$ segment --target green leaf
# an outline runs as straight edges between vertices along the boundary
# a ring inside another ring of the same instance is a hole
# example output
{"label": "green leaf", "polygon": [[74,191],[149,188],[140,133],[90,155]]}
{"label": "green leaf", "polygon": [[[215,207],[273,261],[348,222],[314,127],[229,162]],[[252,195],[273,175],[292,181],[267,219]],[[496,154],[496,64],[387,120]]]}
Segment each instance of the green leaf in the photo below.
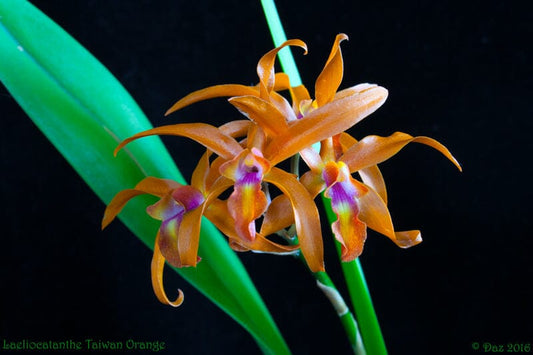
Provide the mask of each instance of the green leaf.
{"label": "green leaf", "polygon": [[[119,141],[141,131],[153,128],[136,103],[111,73],[84,48],[55,23],[26,1],[18,0],[1,0],[0,5],[0,80],[33,121],[104,203],[108,203],[118,191],[132,187],[146,176],[169,178],[184,183],[184,179],[158,137],[145,138],[128,146],[128,154],[121,153],[114,159],[113,152]],[[240,261],[217,229],[204,219],[199,253],[203,259],[195,269],[180,269],[176,271],[251,333],[264,353],[286,354],[290,353],[272,318]],[[131,201],[120,215],[121,220],[149,247],[153,246],[158,223],[145,214],[145,208],[151,201],[148,197],[138,197]]]}

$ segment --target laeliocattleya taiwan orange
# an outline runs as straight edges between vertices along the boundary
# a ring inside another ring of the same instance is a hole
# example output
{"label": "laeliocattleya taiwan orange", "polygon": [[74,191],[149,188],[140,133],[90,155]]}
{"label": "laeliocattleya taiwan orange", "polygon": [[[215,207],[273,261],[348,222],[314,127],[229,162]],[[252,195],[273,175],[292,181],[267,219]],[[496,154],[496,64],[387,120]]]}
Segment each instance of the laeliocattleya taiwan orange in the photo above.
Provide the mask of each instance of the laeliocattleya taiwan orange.
{"label": "laeliocattleya taiwan orange", "polygon": [[[199,101],[216,97],[229,96],[230,101],[248,120],[235,120],[218,127],[205,123],[192,123],[163,126],[139,133],[123,141],[116,149],[115,154],[133,140],[152,135],[170,135],[190,138],[206,148],[193,174],[190,187],[157,178],[146,178],[133,189],[120,192],[108,206],[102,226],[107,225],[131,198],[145,192],[161,199],[146,210],[151,216],[161,221],[152,263],[152,280],[157,297],[164,303],[179,304],[183,294],[173,303],[169,301],[162,288],[162,271],[165,260],[177,267],[196,266],[201,218],[205,216],[227,236],[231,247],[238,251],[250,250],[282,254],[294,253],[298,248],[312,272],[324,271],[323,248],[319,216],[314,199],[321,191],[331,200],[333,209],[338,218],[332,225],[335,236],[342,246],[342,261],[352,260],[361,255],[368,227],[385,235],[403,248],[421,242],[420,231],[395,232],[387,207],[387,195],[384,180],[377,165],[395,154],[410,142],[424,143],[440,151],[460,168],[458,163],[444,146],[431,138],[411,136],[398,132],[388,137],[369,136],[358,141],[345,132],[382,105],[389,94],[385,88],[371,84],[360,84],[337,92],[343,77],[343,61],[340,45],[348,36],[338,34],[326,63],[315,84],[315,100],[311,99],[305,86],[291,87],[286,75],[274,72],[274,61],[279,50],[286,46],[298,46],[307,51],[305,43],[299,40],[290,40],[264,55],[256,66],[260,83],[253,87],[236,84],[217,85],[191,93],[173,105],[167,114]],[[310,170],[299,177],[296,170],[287,172],[278,167],[283,160],[301,155]],[[298,238],[298,245],[283,245],[267,239],[270,234],[284,231],[293,225]],[[268,184],[276,186],[282,194],[272,199],[268,191]],[[289,89],[292,104],[277,92]],[[229,197],[223,200],[220,196],[225,190],[231,190]],[[351,176],[356,172],[360,175],[362,182]],[[320,142],[319,152],[312,147]]]}

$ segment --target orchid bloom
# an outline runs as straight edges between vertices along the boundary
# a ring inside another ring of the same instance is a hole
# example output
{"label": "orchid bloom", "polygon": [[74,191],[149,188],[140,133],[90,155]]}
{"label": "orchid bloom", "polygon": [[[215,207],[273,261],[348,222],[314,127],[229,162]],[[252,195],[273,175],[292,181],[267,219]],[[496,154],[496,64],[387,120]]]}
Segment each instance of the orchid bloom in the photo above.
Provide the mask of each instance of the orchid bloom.
{"label": "orchid bloom", "polygon": [[[341,257],[343,261],[352,261],[361,254],[366,236],[366,226],[387,236],[400,247],[406,248],[422,242],[420,231],[416,230],[399,232],[395,231],[387,207],[387,195],[384,180],[377,165],[391,157],[411,141],[428,145],[438,150],[455,164],[461,170],[459,163],[443,145],[429,137],[413,137],[407,134],[398,132],[389,137],[369,136],[358,142],[348,134],[338,132],[321,141],[321,150],[319,154],[309,146],[299,152],[311,170],[302,176],[301,180],[314,198],[322,190],[327,198],[331,199],[332,207],[338,218],[331,226],[336,238],[340,243],[342,248]],[[299,121],[306,122],[319,112],[324,111],[331,116],[339,116],[338,112],[344,110],[347,103],[355,103],[360,95],[373,88],[372,84],[362,84],[337,92],[343,76],[343,64],[340,43],[349,37],[340,33],[336,38],[327,61],[315,84],[316,100],[311,100],[308,92],[304,85],[291,89],[294,110]],[[278,222],[275,228],[283,228],[293,222],[289,217]],[[382,101],[368,107],[374,111],[386,99],[386,90]],[[357,171],[364,182],[358,181],[350,175]],[[278,203],[286,205],[283,195]]]}
{"label": "orchid bloom", "polygon": [[[343,132],[375,110],[385,101],[387,94],[385,89],[369,84],[360,84],[337,92],[343,76],[343,62],[340,43],[349,38],[343,34],[338,34],[325,65],[315,84],[315,99],[311,100],[309,93],[303,85],[291,89],[293,113],[288,113],[285,109],[289,104],[280,104],[273,82],[279,78],[274,75],[273,68],[264,63],[272,63],[272,56],[285,45],[301,45],[291,40],[264,56],[258,63],[259,85],[253,88],[234,85],[220,85],[195,92],[178,101],[167,113],[172,112],[194,102],[218,96],[244,95],[230,98],[230,102],[244,114],[263,128],[280,145],[271,145],[280,150],[290,142],[289,130],[294,136],[328,132],[320,140],[315,137],[309,141],[321,141],[322,149],[319,155],[309,147],[300,146],[299,152],[311,170],[301,178],[313,197],[322,191],[332,200],[332,208],[339,218],[332,226],[335,236],[342,246],[342,261],[351,261],[361,254],[366,236],[367,226],[387,236],[398,245],[405,248],[420,243],[421,237],[419,230],[399,232],[394,230],[388,209],[385,184],[377,164],[389,158],[410,142],[419,142],[433,147],[445,155],[460,169],[460,165],[444,146],[431,138],[410,136],[399,132],[389,137],[367,137],[357,144],[354,138]],[[267,212],[261,232],[267,234],[286,227],[294,223],[290,213],[278,214]],[[285,196],[280,196],[273,201],[280,210],[289,208]],[[359,182],[350,175],[358,171],[364,182]],[[362,158],[372,163],[361,166]],[[357,107],[357,116],[353,112],[352,107]],[[341,136],[345,142],[343,147]],[[283,85],[277,85],[282,90]]]}
{"label": "orchid bloom", "polygon": [[[228,101],[248,119],[232,121],[218,127],[203,123],[167,125],[144,131],[122,141],[116,149],[115,154],[133,140],[152,135],[170,135],[190,138],[207,148],[193,173],[190,186],[148,176],[134,188],[119,192],[107,207],[102,226],[108,225],[131,198],[141,194],[151,194],[160,200],[147,208],[147,214],[162,222],[156,238],[152,268],[152,283],[159,301],[177,306],[183,301],[183,293],[173,303],[167,299],[162,284],[162,273],[165,260],[175,267],[195,266],[200,259],[198,253],[201,220],[203,215],[228,237],[229,245],[236,251],[255,251],[290,255],[299,249],[312,272],[324,271],[322,236],[318,211],[313,199],[321,192],[331,199],[332,207],[338,218],[332,225],[335,236],[342,246],[342,261],[351,261],[362,253],[368,227],[388,237],[401,247],[409,247],[422,241],[418,230],[395,232],[388,209],[385,184],[377,164],[390,158],[410,142],[426,144],[440,151],[460,169],[460,165],[443,145],[429,137],[415,137],[399,132],[387,137],[369,136],[357,141],[345,131],[379,108],[387,98],[387,90],[374,84],[360,84],[337,92],[343,76],[343,63],[340,44],[348,36],[338,34],[326,63],[315,84],[315,97],[313,101],[304,85],[291,88],[287,75],[273,71],[276,54],[285,46],[299,46],[307,52],[306,44],[300,40],[290,40],[265,54],[257,64],[259,82],[255,87],[236,84],[217,85],[193,92],[175,103],[166,113],[169,114],[196,102],[216,97],[230,97]],[[276,167],[280,162],[300,154],[310,170],[299,177]],[[299,244],[284,245],[273,242],[266,237],[295,226]],[[268,183],[276,186],[282,193],[272,199],[264,190]],[[279,94],[280,90],[290,90],[292,104]],[[229,198],[221,199],[219,195],[232,188]],[[356,172],[360,175],[362,182],[351,176]],[[320,152],[312,147],[320,142]]]}

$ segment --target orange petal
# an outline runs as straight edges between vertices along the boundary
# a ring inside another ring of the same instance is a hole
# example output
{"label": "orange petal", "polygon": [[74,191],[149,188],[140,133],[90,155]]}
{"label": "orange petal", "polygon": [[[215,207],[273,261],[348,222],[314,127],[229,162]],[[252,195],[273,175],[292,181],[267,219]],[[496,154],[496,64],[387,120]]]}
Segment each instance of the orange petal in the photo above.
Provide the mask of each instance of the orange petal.
{"label": "orange petal", "polygon": [[324,105],[332,101],[339,86],[342,80],[343,74],[343,62],[340,44],[343,40],[347,40],[348,36],[344,34],[338,34],[336,38],[328,59],[321,73],[317,79],[315,85],[315,97],[319,107]]}
{"label": "orange petal", "polygon": [[294,216],[291,203],[289,199],[286,195],[280,195],[273,199],[269,205],[264,217],[261,227],[260,233],[267,236],[273,233],[275,233],[293,224],[294,224]]}
{"label": "orange petal", "polygon": [[193,172],[191,178],[191,185],[199,190],[206,195],[207,186],[206,182],[210,170],[209,167],[209,158],[212,153],[208,150],[203,154]]}
{"label": "orange petal", "polygon": [[136,191],[137,190],[143,191],[145,193],[160,197],[162,197],[168,193],[169,191],[177,188],[184,185],[169,179],[163,179],[152,177],[147,177],[140,181],[135,187]]}
{"label": "orange petal", "polygon": [[294,112],[299,113],[300,103],[303,101],[311,100],[311,98],[308,91],[304,85],[299,85],[299,86],[291,88],[290,92],[292,101],[292,105]]}
{"label": "orange petal", "polygon": [[285,117],[276,107],[269,102],[258,97],[252,96],[243,96],[239,97],[233,97],[227,100],[248,118],[262,127],[268,135],[276,135],[284,133],[288,127]]}
{"label": "orange petal", "polygon": [[421,232],[418,230],[409,230],[411,231],[407,231],[395,232],[395,242],[399,247],[406,248],[413,246],[422,242]]}
{"label": "orange petal", "polygon": [[249,127],[249,129],[246,140],[246,147],[251,150],[254,148],[258,150],[258,151],[262,151],[264,147],[264,145],[266,141],[266,136],[264,131],[259,125],[255,124],[254,124]]}
{"label": "orange petal", "polygon": [[273,167],[269,173],[265,175],[264,181],[274,183],[281,191],[281,192],[289,197],[293,210],[298,237],[302,253],[308,265],[312,272],[324,271],[324,258],[320,222],[317,208],[313,200],[303,185],[292,175],[280,169]]}
{"label": "orange petal", "polygon": [[[363,182],[367,185],[373,188],[380,196],[387,205],[387,194],[386,185],[380,170],[377,165],[373,165],[363,169],[360,169],[358,172]],[[340,142],[343,148],[343,152],[346,152],[351,146],[355,145],[358,141],[349,134],[344,132],[340,136]]]}
{"label": "orange petal", "polygon": [[387,192],[385,182],[380,170],[377,165],[374,165],[360,170],[359,169],[358,173],[365,184],[373,188],[379,195],[383,200],[386,205],[387,203]]}
{"label": "orange petal", "polygon": [[293,245],[293,246],[277,244],[265,238],[262,234],[258,233],[253,241],[250,241],[240,238],[235,230],[234,225],[231,220],[227,218],[229,213],[227,205],[227,201],[216,200],[209,206],[205,212],[205,216],[223,233],[228,236],[230,245],[235,251],[239,251],[241,252],[250,250],[269,253],[280,254],[286,254],[291,253],[298,249],[300,245]]}
{"label": "orange petal", "polygon": [[302,41],[297,39],[293,39],[285,42],[278,47],[266,53],[259,61],[257,67],[257,73],[260,80],[260,97],[266,100],[274,87],[275,81],[274,64],[276,57],[277,53],[284,47],[289,46],[298,46],[304,49],[307,55],[307,48],[306,44]]}
{"label": "orange petal", "polygon": [[300,177],[300,181],[305,187],[308,191],[310,195],[313,199],[321,192],[326,188],[326,184],[322,178],[322,171],[318,172],[308,171]]}
{"label": "orange petal", "polygon": [[227,159],[231,159],[242,151],[240,144],[233,138],[223,133],[217,128],[211,125],[203,123],[188,123],[181,124],[162,126],[142,132],[124,140],[120,144],[115,150],[115,156],[119,150],[132,141],[144,137],[154,135],[170,135],[187,137],[196,141],[217,154]]}
{"label": "orange petal", "polygon": [[407,144],[413,142],[424,144],[433,147],[447,157],[461,171],[461,166],[451,154],[448,149],[437,141],[431,138],[422,136],[417,137],[413,137],[405,133],[397,132],[392,135],[387,137],[373,136],[368,136],[364,138],[356,144],[351,147],[340,159],[347,164],[352,172],[380,163],[388,159],[397,153]]}
{"label": "orange petal", "polygon": [[160,251],[159,246],[159,232],[158,232],[155,243],[154,248],[154,252],[151,264],[151,270],[152,286],[155,294],[157,298],[161,303],[175,307],[180,306],[184,300],[184,296],[183,292],[179,288],[178,291],[179,295],[175,301],[170,301],[167,296],[164,290],[163,283],[163,272],[165,260]]}
{"label": "orange petal", "polygon": [[178,240],[177,238],[179,256],[182,266],[196,266],[198,259],[198,252],[201,224],[201,220],[205,207],[205,203],[195,209],[188,211],[185,213],[181,222],[178,233]]}
{"label": "orange petal", "polygon": [[309,168],[313,171],[316,172],[320,172],[322,169],[324,165],[321,155],[314,150],[313,147],[308,147],[303,149],[299,152],[301,157]]}
{"label": "orange petal", "polygon": [[275,84],[273,90],[276,91],[290,90],[291,88],[289,76],[286,73],[280,72],[276,73],[275,74]]}
{"label": "orange petal", "polygon": [[285,133],[273,138],[271,142],[267,147],[265,151],[265,157],[274,165],[286,159],[305,148],[315,143],[338,134],[348,129],[376,110],[385,100],[387,96],[387,90],[381,87],[375,86],[359,93],[336,100],[314,110],[302,118],[293,122],[289,125],[289,129]]}
{"label": "orange petal", "polygon": [[103,218],[101,224],[101,228],[103,229],[111,223],[124,207],[128,201],[134,197],[146,193],[133,189],[126,189],[128,190],[123,190],[117,193],[106,207]]}
{"label": "orange petal", "polygon": [[422,241],[419,231],[395,232],[390,214],[385,203],[377,193],[373,189],[367,186],[368,192],[359,199],[360,209],[359,218],[370,228],[386,236],[399,246],[405,248],[418,244]]}
{"label": "orange petal", "polygon": [[236,84],[227,84],[223,85],[219,85],[213,86],[193,92],[184,97],[174,104],[165,114],[165,116],[182,108],[197,102],[213,98],[220,97],[240,96],[247,95],[259,95],[258,89],[253,87]]}
{"label": "orange petal", "polygon": [[295,112],[293,108],[285,98],[281,95],[275,92],[271,92],[270,97],[270,101],[283,115],[287,122],[293,121],[297,119]]}
{"label": "orange petal", "polygon": [[161,197],[168,193],[171,190],[181,185],[178,183],[171,180],[152,177],[147,177],[137,184],[134,189],[123,190],[116,194],[106,208],[104,214],[101,227],[103,229],[112,222],[124,207],[129,200],[134,197],[143,194],[150,194],[156,196]]}
{"label": "orange petal", "polygon": [[236,121],[231,121],[219,127],[219,129],[222,133],[235,138],[247,136],[246,135],[250,127],[253,123],[248,120],[234,120]]}

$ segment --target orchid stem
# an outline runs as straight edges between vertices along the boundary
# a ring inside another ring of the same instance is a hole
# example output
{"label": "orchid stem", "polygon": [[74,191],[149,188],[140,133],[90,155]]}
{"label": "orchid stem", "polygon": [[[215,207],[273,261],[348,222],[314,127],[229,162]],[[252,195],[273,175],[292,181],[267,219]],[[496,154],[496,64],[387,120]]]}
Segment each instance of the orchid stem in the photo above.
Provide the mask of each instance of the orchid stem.
{"label": "orchid stem", "polygon": [[[298,253],[298,257],[307,267],[310,272],[316,280],[318,288],[323,292],[330,302],[335,310],[339,318],[344,329],[349,342],[355,355],[365,355],[367,354],[357,322],[353,314],[348,307],[346,303],[333,282],[325,271],[313,272],[312,273],[302,253]],[[296,235],[294,238],[286,240],[291,244],[298,244],[298,239]]]}
{"label": "orchid stem", "polygon": [[326,272],[317,272],[313,274],[317,281],[317,285],[323,292],[330,301],[337,313],[340,319],[353,350],[354,354],[361,355],[366,355],[366,352],[357,322],[352,313],[349,309],[344,300],[336,288],[329,276]]}

